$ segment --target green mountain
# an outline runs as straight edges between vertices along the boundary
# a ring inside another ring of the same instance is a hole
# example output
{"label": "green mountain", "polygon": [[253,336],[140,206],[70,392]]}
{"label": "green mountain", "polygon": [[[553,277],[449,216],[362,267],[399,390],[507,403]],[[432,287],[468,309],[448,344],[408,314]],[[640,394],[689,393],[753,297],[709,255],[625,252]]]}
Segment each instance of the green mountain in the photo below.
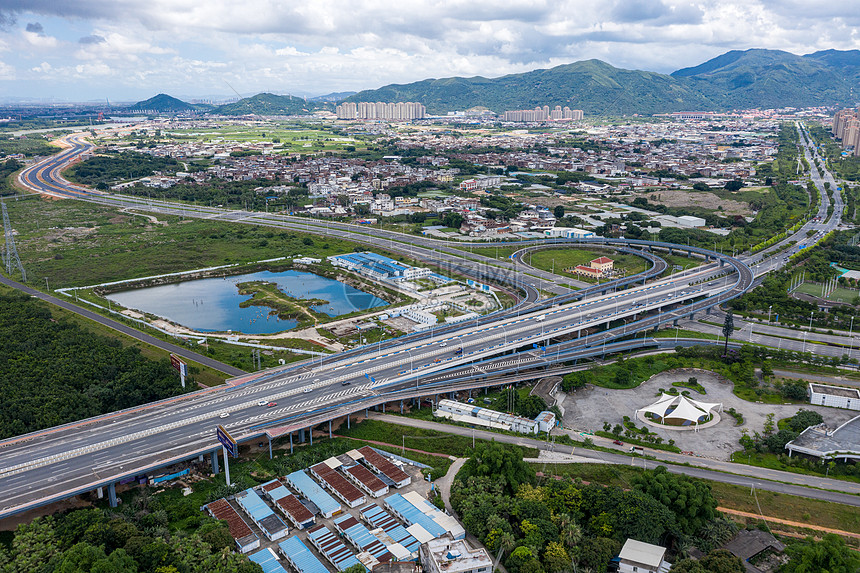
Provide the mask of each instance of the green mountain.
{"label": "green mountain", "polygon": [[678,111],[794,107],[825,105],[853,105],[860,97],[860,51],[841,51],[831,50],[800,56],[781,51],[753,49],[745,51],[731,51],[695,67],[682,69],[668,75],[644,71],[619,69],[599,60],[590,60],[496,78],[486,77],[430,79],[408,84],[393,84],[374,90],[366,90],[349,97],[346,101],[417,101],[423,103],[431,115],[482,105],[496,112],[507,110],[559,105],[584,110],[587,115],[651,114]]}
{"label": "green mountain", "polygon": [[140,101],[130,106],[130,110],[150,110],[158,112],[174,112],[191,111],[197,109],[194,105],[188,103],[168,95],[162,93],[146,100]]}
{"label": "green mountain", "polygon": [[390,85],[376,90],[364,91],[350,97],[347,101],[417,101],[423,103],[431,114],[466,109],[480,105],[497,112],[515,109],[527,109],[545,105],[552,107],[558,105],[584,110],[587,115],[609,114],[614,115],[639,113],[648,114],[671,110],[699,109],[710,106],[710,102],[682,81],[667,75],[651,72],[619,69],[599,60],[588,60],[541,70],[489,79],[484,77],[431,79],[404,85]]}
{"label": "green mountain", "polygon": [[312,112],[321,106],[312,102],[307,102],[302,98],[291,96],[285,96],[268,93],[262,93],[251,97],[242,99],[234,103],[218,106],[212,113],[223,115],[298,115]]}
{"label": "green mountain", "polygon": [[824,106],[837,104],[850,105],[856,100],[853,94],[858,93],[857,55],[833,50],[800,57],[785,51],[753,49],[744,51],[731,51],[695,67],[682,69],[671,74],[674,78],[688,82],[691,87],[705,95],[714,102],[716,109],[741,108],[766,108]]}

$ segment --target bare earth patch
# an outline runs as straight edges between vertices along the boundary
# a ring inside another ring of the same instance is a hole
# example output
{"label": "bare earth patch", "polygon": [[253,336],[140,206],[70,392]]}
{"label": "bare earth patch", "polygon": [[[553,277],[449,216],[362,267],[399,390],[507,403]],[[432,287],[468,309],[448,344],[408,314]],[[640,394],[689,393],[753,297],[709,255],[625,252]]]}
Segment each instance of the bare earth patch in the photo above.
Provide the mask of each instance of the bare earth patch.
{"label": "bare earth patch", "polygon": [[656,192],[656,199],[650,192],[645,196],[653,203],[659,203],[671,207],[699,207],[716,211],[721,206],[725,215],[736,215],[747,216],[753,214],[747,203],[728,199],[722,199],[713,193],[687,190],[661,190]]}

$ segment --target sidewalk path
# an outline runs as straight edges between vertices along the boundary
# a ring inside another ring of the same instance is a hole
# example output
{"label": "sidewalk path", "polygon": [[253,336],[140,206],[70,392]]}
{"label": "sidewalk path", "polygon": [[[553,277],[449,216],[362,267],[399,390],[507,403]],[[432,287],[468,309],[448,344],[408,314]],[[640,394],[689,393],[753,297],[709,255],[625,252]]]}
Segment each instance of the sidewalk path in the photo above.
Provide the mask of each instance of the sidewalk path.
{"label": "sidewalk path", "polygon": [[829,533],[833,533],[842,536],[860,539],[860,534],[821,526],[798,522],[767,516],[761,516],[753,513],[730,509],[722,507],[717,507],[717,511],[728,514],[760,520],[763,519],[768,522],[795,527],[809,529]]}

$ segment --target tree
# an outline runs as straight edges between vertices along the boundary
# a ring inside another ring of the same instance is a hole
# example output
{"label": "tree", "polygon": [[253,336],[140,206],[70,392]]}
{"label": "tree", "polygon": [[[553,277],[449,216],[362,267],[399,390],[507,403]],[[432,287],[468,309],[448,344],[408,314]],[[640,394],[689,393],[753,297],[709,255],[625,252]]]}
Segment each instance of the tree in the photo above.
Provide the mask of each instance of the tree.
{"label": "tree", "polygon": [[619,553],[621,548],[621,543],[613,539],[602,537],[584,539],[577,548],[575,556],[580,570],[587,568],[593,571],[605,571],[610,559]]}
{"label": "tree", "polygon": [[843,539],[835,534],[826,534],[819,542],[807,537],[807,545],[791,547],[788,551],[792,559],[780,571],[786,573],[854,573],[860,569],[860,557],[847,547]]}
{"label": "tree", "polygon": [[560,219],[564,217],[565,210],[563,205],[559,205],[554,208],[553,212],[554,216],[556,219]]}
{"label": "tree", "polygon": [[[823,423],[823,418],[821,414],[817,412],[803,409],[801,409],[787,421],[789,428],[795,432],[801,432],[810,426],[814,426]],[[804,397],[806,391],[804,388]]]}
{"label": "tree", "polygon": [[703,191],[709,191],[710,187],[706,184],[702,182],[697,182],[693,184],[693,188],[694,190]]}
{"label": "tree", "polygon": [[349,567],[342,572],[344,573],[366,573],[366,568],[362,564],[358,563]]}
{"label": "tree", "polygon": [[716,517],[717,500],[713,497],[710,486],[706,482],[691,478],[685,475],[670,474],[663,465],[653,470],[637,475],[632,482],[634,489],[648,494],[674,513],[680,530],[685,534],[692,535],[704,525]]}
{"label": "tree", "polygon": [[514,493],[520,484],[526,483],[533,484],[535,480],[535,471],[523,459],[522,451],[518,448],[506,447],[498,443],[485,443],[477,446],[473,457],[468,460],[461,471],[463,480],[471,476],[490,477],[500,482],[510,494]]}
{"label": "tree", "polygon": [[743,181],[733,180],[727,182],[724,186],[725,189],[733,192],[738,191],[743,188]]}
{"label": "tree", "polygon": [[722,329],[722,332],[725,338],[725,342],[724,355],[728,355],[727,347],[729,338],[734,330],[733,314],[732,311],[728,311],[726,315]]}
{"label": "tree", "polygon": [[557,542],[548,542],[544,551],[544,563],[547,570],[554,572],[560,572],[565,570],[569,567],[571,560],[564,546]]}

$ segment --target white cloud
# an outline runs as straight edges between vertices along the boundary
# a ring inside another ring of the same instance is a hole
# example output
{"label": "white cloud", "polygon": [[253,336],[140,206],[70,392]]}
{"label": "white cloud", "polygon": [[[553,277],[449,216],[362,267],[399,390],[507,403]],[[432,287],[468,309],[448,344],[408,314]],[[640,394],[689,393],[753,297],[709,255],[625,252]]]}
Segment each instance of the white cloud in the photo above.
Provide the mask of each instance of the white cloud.
{"label": "white cloud", "polygon": [[17,21],[18,34],[0,35],[0,48],[15,53],[15,66],[30,73],[75,79],[80,65],[95,77],[92,90],[99,95],[116,86],[143,96],[151,92],[228,93],[224,78],[245,94],[262,89],[316,93],[377,87],[385,84],[456,75],[496,76],[590,58],[600,58],[616,66],[666,72],[696,64],[729,50],[759,47],[805,53],[823,49],[860,49],[860,13],[847,3],[788,0],[493,0],[411,0],[394,5],[388,0],[318,0],[302,3],[273,0],[211,0],[205,4],[195,0],[79,0],[63,3],[47,0],[1,0],[0,22]]}

